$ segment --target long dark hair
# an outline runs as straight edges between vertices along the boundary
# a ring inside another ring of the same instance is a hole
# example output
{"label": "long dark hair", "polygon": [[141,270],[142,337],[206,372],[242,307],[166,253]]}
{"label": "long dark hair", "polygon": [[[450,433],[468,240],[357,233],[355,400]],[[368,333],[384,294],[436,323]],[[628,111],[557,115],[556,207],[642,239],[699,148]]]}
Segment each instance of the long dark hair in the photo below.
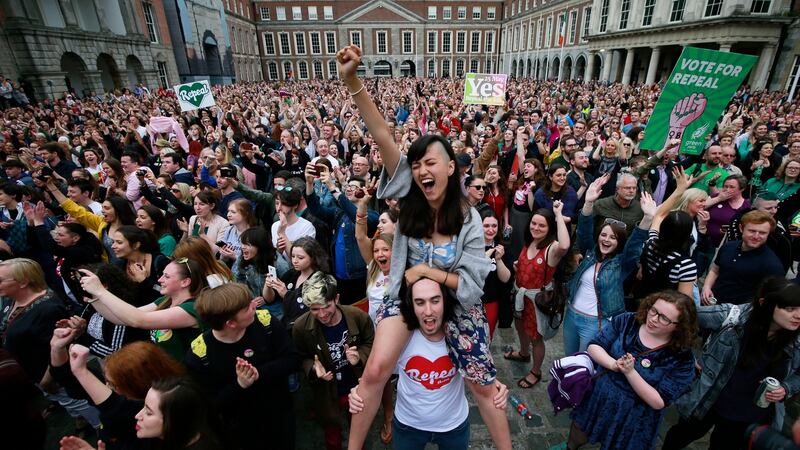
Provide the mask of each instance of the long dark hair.
{"label": "long dark hair", "polygon": [[160,238],[169,232],[169,225],[163,211],[152,205],[143,205],[139,208],[145,212],[154,224],[153,232],[157,238]]}
{"label": "long dark hair", "polygon": [[687,213],[683,211],[670,211],[663,220],[660,226],[658,239],[656,240],[656,244],[660,251],[667,253],[672,252],[678,252],[682,254],[686,254],[689,246],[689,240],[694,224],[692,217]]}
{"label": "long dark hair", "polygon": [[742,345],[743,352],[738,365],[743,368],[751,367],[759,362],[766,349],[773,349],[768,365],[771,369],[781,362],[784,355],[784,348],[792,344],[800,334],[800,330],[789,330],[781,328],[770,337],[769,330],[773,320],[773,315],[776,308],[800,307],[800,287],[785,278],[775,277],[769,277],[761,284],[752,303],[752,310],[744,326],[744,341]]}
{"label": "long dark hair", "polygon": [[[411,331],[420,328],[420,324],[414,310],[414,301],[412,293],[413,289],[413,284],[409,287],[404,280],[401,284],[399,295],[401,299],[399,309],[402,317],[406,324],[407,328]],[[455,316],[455,309],[457,301],[442,284],[437,283],[441,290],[444,306],[442,321],[444,323],[448,321]]]}
{"label": "long dark hair", "polygon": [[134,244],[138,243],[139,245],[138,251],[142,253],[156,254],[161,252],[160,251],[155,235],[149,230],[140,229],[134,225],[123,225],[117,230],[128,242],[132,249],[134,248]]}
{"label": "long dark hair", "polygon": [[[595,256],[598,261],[602,261],[613,258],[613,257],[622,252],[627,241],[627,230],[617,223],[604,223],[599,228],[599,229],[595,234]],[[617,240],[617,247],[607,255],[602,255],[599,248],[599,237],[605,227],[609,227]]]}
{"label": "long dark hair", "polygon": [[[553,185],[552,181],[552,177],[559,169],[563,169],[565,172],[569,172],[569,169],[565,166],[561,164],[551,164],[547,170],[547,174],[545,178],[543,188],[543,192],[549,199],[553,199],[554,192],[552,189]],[[559,192],[565,195],[568,188],[568,184],[564,184]]]}
{"label": "long dark hair", "polygon": [[94,234],[88,231],[84,225],[72,222],[66,222],[59,225],[71,233],[79,236],[79,243],[83,246],[91,248],[91,249],[95,256],[99,258],[102,252],[100,242]]}
{"label": "long dark hair", "polygon": [[172,377],[154,381],[151,388],[161,394],[159,407],[163,417],[163,449],[184,449],[200,434],[202,439],[214,439],[209,434],[207,399],[196,384],[187,378]]}
{"label": "long dark hair", "polygon": [[[557,233],[557,225],[555,215],[552,210],[544,208],[540,208],[531,216],[531,220],[537,215],[544,217],[548,225],[548,234],[536,248],[545,248],[556,239]],[[533,241],[533,237],[530,231],[530,221],[529,221],[524,233],[524,241],[526,246],[530,246]]]}
{"label": "long dark hair", "polygon": [[240,240],[242,244],[252,246],[258,249],[257,254],[254,260],[246,260],[242,258],[239,265],[243,268],[253,264],[259,273],[266,274],[268,270],[268,265],[275,265],[276,252],[269,234],[263,227],[255,227],[246,229],[241,235]]}
{"label": "long dark hair", "polygon": [[292,243],[292,249],[296,248],[300,248],[304,250],[312,260],[312,266],[315,271],[319,271],[325,273],[330,273],[330,266],[327,253],[317,240],[307,237],[302,237]]}
{"label": "long dark hair", "polygon": [[[404,235],[415,238],[431,237],[435,231],[447,236],[458,235],[465,221],[466,200],[461,190],[459,176],[459,165],[449,142],[438,134],[434,134],[421,137],[410,146],[407,155],[409,165],[422,159],[432,145],[440,144],[450,161],[455,162],[455,171],[448,179],[444,201],[440,210],[436,212],[438,216],[438,222],[433,216],[433,212],[421,189],[412,181],[408,195],[400,200],[400,211],[399,224],[400,230]],[[438,223],[438,228],[434,231],[434,223]]]}
{"label": "long dark hair", "polygon": [[113,195],[106,197],[105,201],[108,201],[111,205],[115,212],[117,219],[121,225],[135,225],[135,213],[131,205],[127,199],[117,195]]}

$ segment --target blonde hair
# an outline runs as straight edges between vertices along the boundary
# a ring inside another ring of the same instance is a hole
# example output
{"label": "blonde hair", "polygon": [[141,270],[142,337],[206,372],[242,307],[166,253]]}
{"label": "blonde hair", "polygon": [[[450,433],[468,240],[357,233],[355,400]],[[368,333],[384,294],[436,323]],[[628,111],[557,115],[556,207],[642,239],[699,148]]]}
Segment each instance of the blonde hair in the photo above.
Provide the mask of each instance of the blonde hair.
{"label": "blonde hair", "polygon": [[615,145],[615,156],[620,157],[622,149],[622,145],[620,140],[610,138],[606,140],[603,150],[603,155],[605,155],[605,150],[608,146],[609,142]]}
{"label": "blonde hair", "polygon": [[[377,262],[373,259],[368,265],[367,284],[368,286],[374,283],[381,271]],[[377,236],[371,241],[373,251],[374,249],[375,242],[379,240],[382,241],[388,245],[389,249],[393,249],[393,236],[389,234],[384,233]]]}
{"label": "blonde hair", "polygon": [[687,212],[688,205],[692,202],[701,199],[705,200],[709,197],[708,193],[701,189],[695,188],[689,188],[682,194],[679,200],[677,205],[674,210]]}
{"label": "blonde hair", "polygon": [[21,284],[27,282],[27,286],[33,291],[42,291],[48,289],[45,279],[44,273],[39,263],[31,259],[25,258],[13,258],[0,263],[0,267],[8,267],[12,279]]}
{"label": "blonde hair", "polygon": [[337,283],[333,276],[317,271],[308,278],[302,285],[302,293],[303,303],[308,307],[315,306],[325,306],[327,302],[332,301],[336,298],[337,292]]}
{"label": "blonde hair", "polygon": [[187,204],[192,204],[193,199],[190,193],[190,187],[188,184],[181,182],[177,182],[173,184],[172,188],[178,189],[181,193],[181,197],[180,201]]}

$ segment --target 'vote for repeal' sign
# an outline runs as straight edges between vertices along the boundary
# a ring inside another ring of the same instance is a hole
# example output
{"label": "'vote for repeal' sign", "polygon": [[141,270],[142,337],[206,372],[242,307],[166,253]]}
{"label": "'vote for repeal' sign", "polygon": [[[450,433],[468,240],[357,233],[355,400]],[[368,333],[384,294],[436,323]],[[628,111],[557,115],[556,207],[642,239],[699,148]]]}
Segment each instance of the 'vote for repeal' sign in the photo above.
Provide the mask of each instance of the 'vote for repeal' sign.
{"label": "'vote for repeal' sign", "polygon": [[208,80],[202,80],[174,86],[175,93],[179,101],[182,112],[190,111],[215,105],[215,101],[212,94]]}

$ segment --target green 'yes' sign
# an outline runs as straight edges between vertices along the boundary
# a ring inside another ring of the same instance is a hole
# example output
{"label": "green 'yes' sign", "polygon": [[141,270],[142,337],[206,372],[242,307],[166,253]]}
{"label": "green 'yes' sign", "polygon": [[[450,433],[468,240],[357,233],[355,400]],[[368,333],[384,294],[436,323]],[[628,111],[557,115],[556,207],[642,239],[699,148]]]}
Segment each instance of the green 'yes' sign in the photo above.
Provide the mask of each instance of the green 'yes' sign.
{"label": "green 'yes' sign", "polygon": [[747,75],[757,59],[755,56],[688,47],[682,52],[662,91],[654,111],[647,124],[645,138],[641,145],[642,149],[661,150],[669,140],[677,139],[681,140],[680,152],[687,154],[701,154],[705,148],[706,138],[713,129],[721,113]]}

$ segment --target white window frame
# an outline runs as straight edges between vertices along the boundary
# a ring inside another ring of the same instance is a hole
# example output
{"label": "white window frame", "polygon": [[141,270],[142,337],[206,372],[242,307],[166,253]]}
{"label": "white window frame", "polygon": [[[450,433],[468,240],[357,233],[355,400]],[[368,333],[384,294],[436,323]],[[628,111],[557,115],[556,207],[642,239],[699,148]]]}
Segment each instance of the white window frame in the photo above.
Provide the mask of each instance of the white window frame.
{"label": "white window frame", "polygon": [[546,20],[545,37],[545,44],[544,42],[546,48],[550,48],[552,43],[552,34],[553,20],[553,16],[549,16]]}
{"label": "white window frame", "polygon": [[438,8],[435,6],[428,6],[428,14],[427,16],[428,20],[436,20],[437,18],[437,14]]}
{"label": "white window frame", "polygon": [[524,50],[526,49],[527,37],[528,31],[527,24],[522,24],[521,29],[519,44],[520,50]]}
{"label": "white window frame", "polygon": [[[653,25],[653,18],[656,4],[657,0],[644,0],[643,7],[642,12],[643,10],[642,21],[642,27],[649,27]],[[649,9],[649,14],[647,13]]]}
{"label": "white window frame", "polygon": [[[361,47],[363,42],[361,30],[351,30],[349,33],[350,39],[350,43],[357,46]],[[358,37],[355,40],[354,37]]]}
{"label": "white window frame", "polygon": [[[337,49],[336,42],[336,32],[330,31],[325,31],[325,38],[326,54],[336,54]],[[332,38],[332,48],[331,45],[331,36]]]}
{"label": "white window frame", "polygon": [[[455,67],[455,75],[458,77],[463,77],[466,73],[466,62],[464,58],[459,58],[456,60]],[[459,70],[459,66],[461,66],[460,68]]]}
{"label": "white window frame", "polygon": [[577,19],[578,13],[577,9],[574,9],[569,12],[569,19],[567,37],[567,44],[575,44],[577,36]]}
{"label": "white window frame", "polygon": [[[703,16],[704,18],[717,17],[722,13],[723,0],[707,0],[706,5],[704,9]],[[717,8],[718,10],[716,14],[709,14],[709,8]]]}
{"label": "white window frame", "polygon": [[586,38],[590,32],[590,27],[592,8],[591,6],[586,6],[588,7],[583,8],[583,25],[580,37],[581,42],[586,42]]}
{"label": "white window frame", "polygon": [[479,73],[480,71],[480,60],[478,59],[471,59],[469,63],[469,72],[475,73]]}
{"label": "white window frame", "polygon": [[473,6],[472,13],[472,19],[475,20],[481,20],[482,14],[482,10],[481,6]]}
{"label": "white window frame", "polygon": [[314,21],[318,20],[318,11],[317,6],[308,6],[307,8],[308,20],[310,21]]}
{"label": "white window frame", "polygon": [[447,59],[442,60],[441,67],[441,76],[445,78],[448,78],[452,76],[451,71],[451,61],[448,57]]}
{"label": "white window frame", "polygon": [[335,60],[330,60],[328,63],[328,78],[331,79],[338,79],[338,69]]}
{"label": "white window frame", "polygon": [[496,7],[492,6],[491,7],[487,7],[487,19],[490,20],[496,20]]}
{"label": "white window frame", "polygon": [[292,6],[292,20],[296,21],[300,21],[303,20],[302,15],[302,7],[300,6]]}
{"label": "white window frame", "polygon": [[544,21],[541,17],[537,22],[537,31],[536,44],[536,48],[542,48],[544,40]]}
{"label": "white window frame", "polygon": [[[453,40],[452,31],[442,31],[442,53],[448,54],[452,54],[453,50]],[[446,44],[450,48],[448,49],[444,48]]]}
{"label": "white window frame", "polygon": [[271,21],[270,10],[268,7],[260,7],[260,20],[263,21]]}
{"label": "white window frame", "polygon": [[153,12],[153,5],[148,1],[142,2],[143,12],[146,24],[148,30],[149,38],[151,43],[159,43],[159,38],[154,15]]}
{"label": "white window frame", "polygon": [[[438,49],[438,31],[428,31],[427,36],[426,46],[428,54],[436,54]],[[433,37],[432,43],[431,40],[431,37]],[[433,46],[431,48],[431,43]]]}
{"label": "white window frame", "polygon": [[[321,39],[320,32],[315,31],[309,33],[309,42],[311,49],[311,55],[318,55],[322,54],[322,43]],[[317,43],[317,51],[314,50],[314,37],[316,37]]]}
{"label": "white window frame", "polygon": [[268,62],[267,71],[267,75],[269,80],[278,80],[279,78],[279,72],[277,63],[273,61]]}
{"label": "white window frame", "polygon": [[443,16],[442,14],[443,20],[452,20],[452,7],[450,6],[444,6],[442,10],[443,14]]}
{"label": "white window frame", "polygon": [[167,62],[161,61],[157,61],[157,68],[158,72],[159,80],[161,87],[166,88],[170,87],[168,76]]}
{"label": "white window frame", "polygon": [[627,29],[630,23],[631,7],[631,0],[620,0],[619,26],[619,30],[623,30]]}
{"label": "white window frame", "polygon": [[[376,30],[375,39],[375,49],[377,54],[389,54],[388,32],[385,30]],[[384,48],[381,52],[381,36],[383,36],[383,44]]]}
{"label": "white window frame", "polygon": [[466,20],[467,8],[466,6],[459,6],[457,12],[457,19],[460,20]]}
{"label": "white window frame", "polygon": [[[270,32],[264,32],[263,34],[264,50],[266,56],[272,56],[276,55],[276,50],[274,33]],[[272,49],[270,53],[268,42],[271,43]]]}
{"label": "white window frame", "polygon": [[610,4],[610,0],[602,0],[599,21],[599,29],[598,27],[600,33],[605,33],[608,29],[608,24]]}
{"label": "white window frame", "polygon": [[[285,21],[287,20],[286,11],[285,7],[281,6],[277,6],[279,7],[276,7],[276,19],[279,21]],[[281,69],[283,68],[282,66]]]}
{"label": "white window frame", "polygon": [[[470,53],[480,53],[481,45],[481,31],[471,31],[470,36]],[[475,39],[477,37],[477,46],[475,40]]]}
{"label": "white window frame", "polygon": [[[401,53],[406,54],[414,54],[414,34],[413,30],[403,30],[401,34]],[[409,46],[408,51],[406,48],[406,37],[408,37]]]}
{"label": "white window frame", "polygon": [[496,32],[489,30],[491,31],[486,31],[485,44],[485,52],[490,54],[494,52],[494,33]]}
{"label": "white window frame", "polygon": [[[466,31],[457,31],[456,34],[456,50],[455,48],[456,53],[466,53],[466,47],[467,49],[466,42]],[[461,38],[461,50],[459,50],[459,38]]]}
{"label": "white window frame", "polygon": [[[750,11],[751,14],[769,14],[772,8],[774,2],[771,0],[752,0]],[[762,5],[766,4],[766,11],[756,12],[754,10],[757,4],[761,4]]]}
{"label": "white window frame", "polygon": [[323,8],[324,20],[329,21],[334,20],[333,7],[331,6],[323,6]]}
{"label": "white window frame", "polygon": [[677,23],[682,21],[684,14],[686,10],[686,0],[672,0],[670,3],[670,9],[668,23]]}
{"label": "white window frame", "polygon": [[[308,49],[306,43],[305,34],[304,32],[293,32],[293,40],[295,48],[295,55],[307,55]],[[300,46],[298,42],[302,43],[302,52]],[[298,38],[299,37],[302,39],[298,40]]]}
{"label": "white window frame", "polygon": [[[321,61],[317,60],[313,60],[315,61],[312,61],[312,77],[315,79],[320,78],[318,79],[323,79],[325,78],[324,71],[324,67]],[[319,68],[319,70],[317,70],[317,65]]]}
{"label": "white window frame", "polygon": [[[281,55],[291,55],[292,40],[290,34],[287,32],[278,32],[278,42]],[[284,43],[283,39],[285,36],[286,42],[286,47],[284,47]],[[284,51],[284,48],[289,49],[286,51]]]}
{"label": "white window frame", "polygon": [[[282,69],[281,73],[283,77],[284,80],[288,79],[289,72],[294,76],[292,77],[296,76],[293,65],[291,61],[284,61],[282,64],[281,69]],[[286,68],[288,64],[289,71],[288,69],[288,73],[286,69]]]}
{"label": "white window frame", "polygon": [[426,77],[431,77],[431,73],[435,77],[437,72],[436,69],[437,66],[435,58],[432,58],[428,60],[427,65],[427,70],[425,74]]}
{"label": "white window frame", "polygon": [[[309,70],[308,63],[305,61],[299,61],[297,64],[297,78],[301,80],[308,80],[309,78]],[[305,75],[303,75],[303,68],[305,68]]]}

